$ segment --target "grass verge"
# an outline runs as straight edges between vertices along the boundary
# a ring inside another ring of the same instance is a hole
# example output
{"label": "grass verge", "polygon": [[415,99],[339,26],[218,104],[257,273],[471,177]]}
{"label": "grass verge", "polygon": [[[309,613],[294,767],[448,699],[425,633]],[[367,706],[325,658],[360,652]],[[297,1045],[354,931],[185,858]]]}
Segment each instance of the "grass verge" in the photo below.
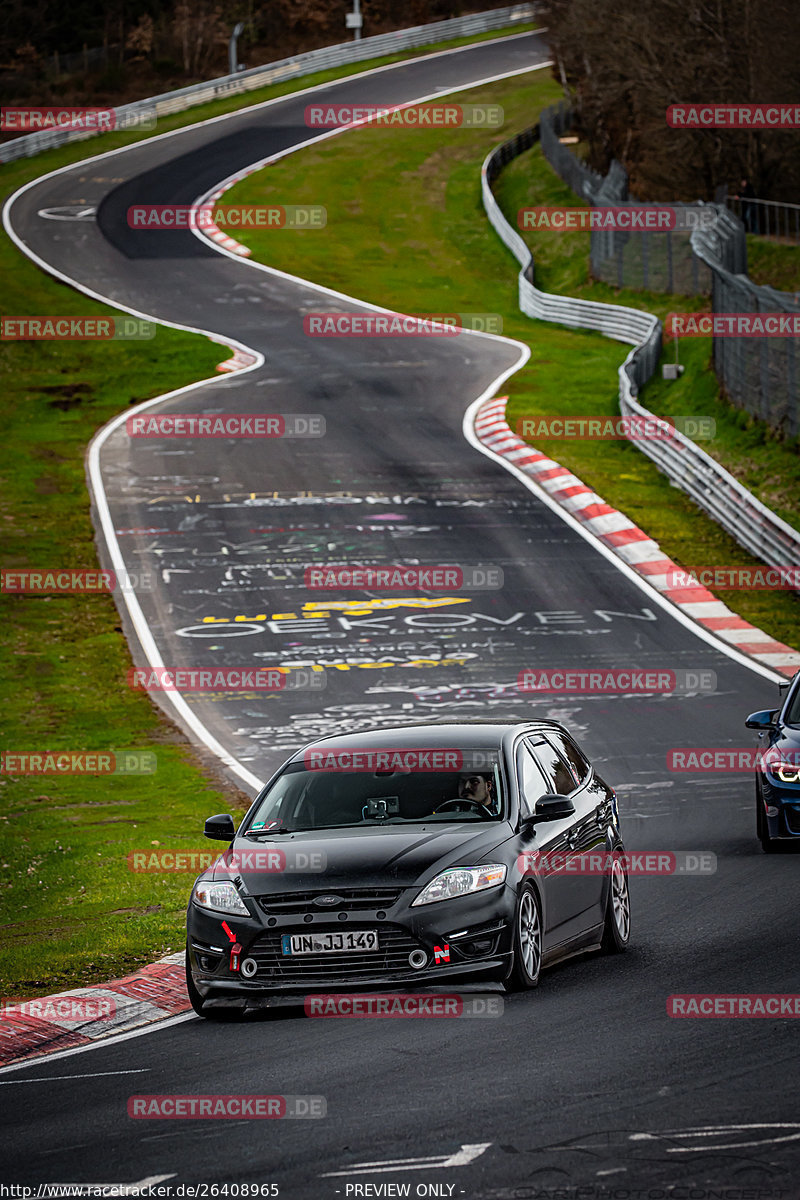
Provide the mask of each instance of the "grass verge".
{"label": "grass verge", "polygon": [[[627,350],[597,334],[575,332],[524,317],[517,308],[516,265],[488,224],[480,202],[479,167],[490,147],[535,121],[537,112],[560,97],[558,86],[542,74],[470,90],[469,99],[503,104],[505,127],[492,133],[463,129],[442,133],[368,127],[293,154],[244,180],[225,196],[230,203],[276,203],[289,194],[300,203],[325,201],[328,227],[288,238],[283,233],[259,230],[240,235],[259,261],[384,306],[410,312],[497,312],[503,317],[505,333],[531,345],[532,360],[508,382],[510,423],[524,415],[610,415],[618,413],[617,369]],[[754,560],[628,442],[552,442],[536,443],[647,531],[671,557],[684,566],[754,564]],[[706,342],[695,339],[681,354],[688,370],[677,384],[656,380],[643,392],[643,403],[664,414],[713,414],[722,436],[708,447],[741,473],[765,500],[788,519],[796,521],[799,487],[794,451],[767,438],[719,400]],[[538,285],[547,290],[648,309],[663,317],[671,310],[699,310],[702,298],[617,290],[588,280],[588,234],[535,234]],[[574,204],[576,199],[545,162],[538,147],[514,161],[498,179],[497,197],[510,220],[524,204]],[[732,609],[784,642],[797,643],[800,608],[793,593],[718,592]]]}
{"label": "grass verge", "polygon": [[[0,774],[0,928],[3,944],[0,998],[32,996],[112,978],[182,946],[187,889],[193,874],[142,874],[129,870],[128,854],[162,848],[209,852],[200,832],[203,817],[212,811],[243,812],[246,798],[200,762],[178,730],[143,696],[124,685],[130,658],[113,601],[108,595],[34,597],[0,596],[5,636],[0,647],[0,666],[6,686],[0,732],[3,752],[140,749],[156,753],[155,774],[51,777]],[[0,474],[0,509],[5,535],[0,561],[3,568],[97,567],[84,472],[84,448],[97,429],[127,406],[213,374],[226,351],[198,335],[160,328],[152,342],[3,342],[0,348],[0,438],[12,452]],[[114,133],[3,166],[2,200],[30,180],[92,155],[370,67],[419,55],[418,50],[319,74],[199,107],[161,122],[154,134]],[[0,269],[6,282],[1,308],[5,315],[105,315],[114,312],[41,273],[4,234],[0,235]],[[483,37],[425,47],[423,52],[465,44]]]}

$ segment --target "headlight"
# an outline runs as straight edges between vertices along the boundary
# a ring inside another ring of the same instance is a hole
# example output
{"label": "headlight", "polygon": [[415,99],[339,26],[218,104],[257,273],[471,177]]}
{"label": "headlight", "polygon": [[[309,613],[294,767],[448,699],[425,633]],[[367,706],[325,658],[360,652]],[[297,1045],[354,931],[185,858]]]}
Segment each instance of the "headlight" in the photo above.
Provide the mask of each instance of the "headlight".
{"label": "headlight", "polygon": [[200,880],[195,886],[192,898],[196,904],[208,909],[233,915],[250,916],[249,911],[242,901],[234,885],[230,882],[212,882],[205,880]]}
{"label": "headlight", "polygon": [[507,871],[506,865],[492,864],[487,866],[450,868],[442,872],[426,885],[422,892],[413,902],[412,906],[424,905],[495,887],[505,882]]}

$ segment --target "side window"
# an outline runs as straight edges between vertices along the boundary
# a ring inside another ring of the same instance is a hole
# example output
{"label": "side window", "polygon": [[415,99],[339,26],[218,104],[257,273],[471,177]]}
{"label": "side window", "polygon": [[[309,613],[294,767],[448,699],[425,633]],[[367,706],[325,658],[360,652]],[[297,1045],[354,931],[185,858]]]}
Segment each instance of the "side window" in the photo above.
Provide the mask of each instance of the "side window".
{"label": "side window", "polygon": [[531,752],[526,743],[522,743],[518,751],[517,760],[520,786],[521,808],[523,814],[529,815],[533,813],[536,801],[549,790],[549,785],[540,767]]}
{"label": "side window", "polygon": [[542,737],[529,743],[536,757],[544,772],[547,782],[547,792],[568,795],[576,790],[577,784],[566,764],[552,745]]}
{"label": "side window", "polygon": [[578,784],[583,783],[590,773],[591,767],[587,760],[574,742],[568,737],[557,732],[547,732],[547,740],[553,743],[560,754],[566,761],[572,772]]}

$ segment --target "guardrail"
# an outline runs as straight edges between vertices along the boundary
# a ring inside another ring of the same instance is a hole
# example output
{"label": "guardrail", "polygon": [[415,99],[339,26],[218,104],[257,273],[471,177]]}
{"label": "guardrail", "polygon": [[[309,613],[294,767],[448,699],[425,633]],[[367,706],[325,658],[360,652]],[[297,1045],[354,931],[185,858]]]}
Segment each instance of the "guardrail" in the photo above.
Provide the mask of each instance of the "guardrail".
{"label": "guardrail", "polygon": [[[534,20],[533,3],[522,3],[498,9],[445,20],[313,50],[268,64],[114,108],[118,126],[124,128],[132,127],[144,118],[165,116],[223,97],[244,93],[291,78],[297,78],[323,70],[459,37],[487,32]],[[60,129],[35,132],[0,144],[0,162],[9,162],[24,157],[30,157],[48,149],[97,135],[96,131]]]}
{"label": "guardrail", "polygon": [[[632,308],[550,294],[535,287],[533,255],[522,237],[507,221],[492,193],[492,184],[504,166],[539,140],[539,126],[534,126],[494,149],[483,162],[481,182],[483,205],[491,225],[519,263],[519,309],[532,318],[595,331],[634,346],[619,369],[619,402],[622,415],[660,420],[638,401],[639,390],[655,373],[661,352],[662,324],[653,314]],[[757,499],[725,469],[685,435],[675,429],[673,438],[655,440],[631,439],[657,466],[748,551],[771,566],[800,565],[800,534]]]}
{"label": "guardrail", "polygon": [[800,241],[800,204],[734,196],[725,196],[725,204],[744,224],[747,232],[770,238]]}

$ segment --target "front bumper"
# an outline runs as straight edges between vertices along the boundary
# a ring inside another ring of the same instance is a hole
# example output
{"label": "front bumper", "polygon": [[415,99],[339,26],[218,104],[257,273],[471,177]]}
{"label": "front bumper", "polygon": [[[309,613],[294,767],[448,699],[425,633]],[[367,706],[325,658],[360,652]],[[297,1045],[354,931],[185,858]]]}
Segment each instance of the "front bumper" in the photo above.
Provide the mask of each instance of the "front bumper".
{"label": "front bumper", "polygon": [[762,806],[762,812],[770,839],[791,841],[800,837],[800,785],[783,785],[779,787],[766,775],[762,774],[758,791],[759,802]]}
{"label": "front bumper", "polygon": [[[187,918],[188,967],[199,995],[210,1004],[240,1004],[260,1008],[270,996],[296,997],[299,1004],[306,995],[323,991],[348,991],[380,988],[420,989],[481,978],[502,979],[510,967],[516,895],[505,885],[488,891],[417,908],[409,907],[419,888],[407,889],[390,909],[345,908],[335,913],[310,910],[284,914],[269,910],[256,898],[247,898],[250,918],[220,915],[190,903]],[[374,929],[378,934],[379,950],[336,954],[284,955],[282,949],[283,934],[348,932]],[[232,934],[241,948],[236,969],[231,964]],[[408,957],[421,951],[425,957],[424,966],[412,967]],[[249,977],[242,974],[242,965],[253,972]],[[226,922],[230,935],[222,927]]]}

